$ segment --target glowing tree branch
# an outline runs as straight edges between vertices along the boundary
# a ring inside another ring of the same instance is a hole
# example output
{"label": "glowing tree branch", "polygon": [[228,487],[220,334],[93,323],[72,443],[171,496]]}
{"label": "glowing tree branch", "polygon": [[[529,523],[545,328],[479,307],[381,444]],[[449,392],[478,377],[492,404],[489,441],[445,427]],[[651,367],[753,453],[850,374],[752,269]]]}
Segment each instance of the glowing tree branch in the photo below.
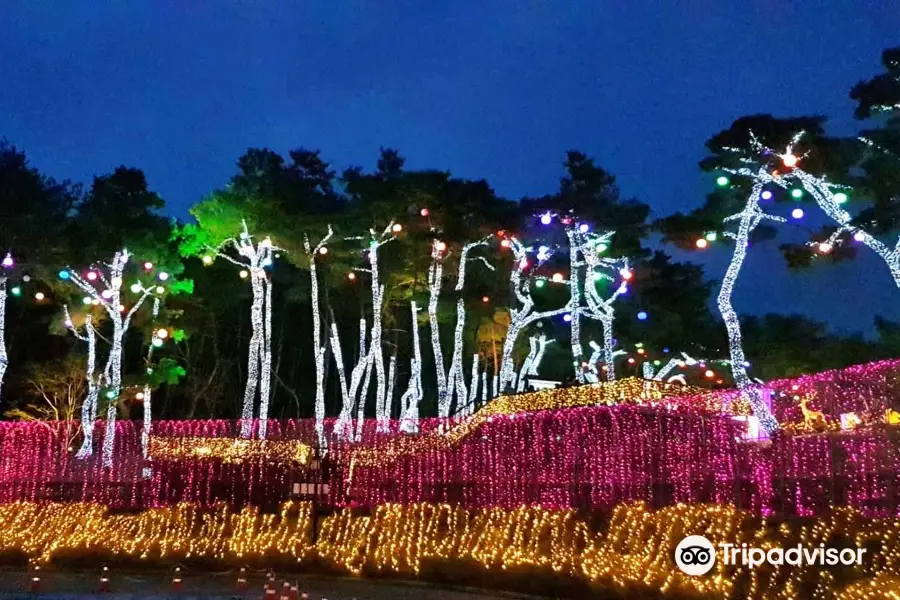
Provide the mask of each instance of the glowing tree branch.
{"label": "glowing tree branch", "polygon": [[[144,384],[142,392],[143,412],[143,426],[141,438],[142,444],[143,457],[145,461],[149,460],[149,440],[152,430],[152,388],[148,379]],[[162,339],[158,336],[156,331],[154,331],[148,349],[146,361],[148,375],[152,370],[152,362],[154,350],[157,346],[162,344]],[[154,298],[151,323],[155,322],[158,316],[160,307],[160,298]],[[145,467],[144,472],[145,477],[149,477],[150,473],[149,467]]]}
{"label": "glowing tree branch", "polygon": [[[606,379],[610,381],[615,379],[615,373],[613,328],[615,317],[614,302],[628,290],[628,282],[633,276],[627,258],[606,258],[601,255],[606,249],[613,233],[595,234],[584,232],[577,232],[573,239],[577,248],[585,263],[584,306],[580,306],[575,309],[588,318],[600,321],[603,333],[603,345],[600,353],[606,368]],[[615,282],[615,277],[607,273],[610,269],[623,279],[607,299],[602,296],[598,286],[603,281]],[[595,353],[591,358],[588,371],[596,364],[596,346],[592,343]],[[576,366],[577,370],[584,371],[584,366],[580,361]]]}
{"label": "glowing tree branch", "polygon": [[406,433],[414,433],[418,431],[418,408],[423,396],[421,370],[422,363],[417,314],[418,308],[415,301],[411,301],[412,320],[413,354],[410,367],[410,377],[408,387],[401,397],[401,406],[400,431]]}
{"label": "glowing tree branch", "polygon": [[813,198],[824,213],[839,226],[824,242],[812,244],[819,252],[828,253],[836,245],[842,243],[845,235],[852,235],[854,240],[866,246],[878,255],[888,267],[895,286],[900,287],[900,237],[892,249],[854,223],[852,215],[841,206],[847,199],[847,194],[841,190],[848,188],[827,181],[826,177],[815,177],[798,166],[801,158],[794,154],[794,147],[805,134],[801,130],[788,145],[784,153],[779,154],[761,144],[757,138],[751,136],[751,147],[756,153],[779,156],[784,164],[790,168],[783,179],[796,179]]}
{"label": "glowing tree branch", "polygon": [[737,233],[726,232],[726,236],[731,237],[735,240],[735,248],[720,289],[717,299],[718,308],[723,318],[729,338],[730,357],[733,376],[737,387],[744,390],[755,414],[766,431],[771,434],[778,429],[778,424],[759,394],[747,389],[753,385],[746,371],[746,359],[743,349],[739,319],[731,300],[734,287],[746,257],[751,233],[763,218],[783,223],[783,218],[764,213],[759,206],[763,186],[774,180],[763,167],[755,173],[743,168],[732,172],[752,177],[753,185],[750,195],[742,212],[725,218],[725,222],[738,221]]}
{"label": "glowing tree branch", "polygon": [[440,334],[437,311],[443,272],[443,264],[445,244],[435,239],[432,244],[432,258],[428,274],[429,295],[428,310],[432,347],[435,365],[438,396],[438,415],[444,417],[449,416],[450,402],[448,396],[447,379],[440,339]]}
{"label": "glowing tree branch", "polygon": [[357,363],[352,369],[349,384],[346,377],[340,340],[337,326],[332,316],[331,335],[331,342],[332,354],[337,368],[342,398],[342,405],[340,413],[333,430],[336,436],[343,441],[349,441],[353,439],[352,417],[352,411],[356,403],[357,394],[363,374],[369,364],[368,355],[365,348],[366,336],[366,318],[360,318],[360,351]]}
{"label": "glowing tree branch", "polygon": [[115,439],[115,425],[117,413],[117,401],[121,391],[124,346],[123,342],[134,315],[148,297],[156,293],[162,293],[162,289],[153,285],[146,287],[140,283],[135,283],[130,290],[139,296],[137,301],[126,311],[122,298],[123,273],[130,256],[126,248],[115,254],[112,263],[108,265],[108,276],[102,269],[92,268],[85,277],[70,268],[65,272],[73,283],[106,310],[113,327],[110,350],[103,375],[104,384],[107,388],[106,396],[109,401],[106,419],[106,432],[103,445],[103,464],[107,467],[112,467],[112,456]]}
{"label": "glowing tree branch", "polygon": [[[510,246],[514,256],[515,264],[510,277],[512,291],[518,306],[510,308],[510,324],[505,338],[502,352],[501,367],[497,393],[503,393],[512,383],[516,376],[512,356],[516,342],[522,330],[536,321],[565,313],[571,310],[570,302],[560,308],[542,311],[534,311],[535,302],[531,295],[531,278],[523,275],[529,265],[528,256],[529,249],[522,245],[520,241],[513,237],[510,241]],[[550,252],[544,252],[538,259],[539,265],[550,257]]]}
{"label": "glowing tree branch", "polygon": [[309,263],[311,283],[311,305],[313,321],[313,340],[316,375],[315,426],[319,447],[323,452],[327,451],[327,439],[324,432],[325,404],[325,363],[326,347],[322,340],[322,328],[320,310],[318,278],[316,262],[316,256],[320,254],[333,234],[333,230],[329,224],[327,235],[313,248],[310,243],[308,236],[304,235],[304,247]]}
{"label": "glowing tree branch", "polygon": [[541,334],[540,336],[535,335],[530,337],[529,341],[530,345],[530,351],[522,365],[521,369],[518,376],[517,392],[521,392],[525,391],[526,383],[526,377],[530,376],[535,377],[538,375],[538,369],[544,355],[547,344],[554,340],[547,340],[545,335]]}
{"label": "glowing tree branch", "polygon": [[2,392],[2,387],[8,366],[8,357],[5,339],[5,323],[7,296],[7,281],[8,279],[6,275],[0,275],[0,392]]}
{"label": "glowing tree branch", "polygon": [[[267,431],[267,412],[270,395],[271,367],[271,283],[264,269],[272,265],[275,249],[270,238],[266,237],[258,243],[254,243],[244,221],[243,230],[238,239],[231,238],[226,240],[216,248],[210,248],[216,255],[246,270],[241,276],[249,276],[253,298],[251,306],[251,335],[248,358],[248,374],[245,388],[241,419],[241,436],[247,438],[252,437],[252,420],[254,416],[254,405],[258,388],[260,397],[259,430],[259,438],[265,438]],[[223,251],[227,247],[231,247],[241,259],[235,259]]]}
{"label": "glowing tree branch", "polygon": [[75,456],[79,459],[84,459],[91,456],[93,449],[93,431],[96,420],[100,383],[95,375],[96,355],[96,335],[93,325],[91,313],[85,316],[84,334],[80,333],[73,323],[67,306],[64,305],[65,318],[64,323],[77,339],[87,344],[87,356],[85,376],[87,388],[87,396],[82,405],[81,419],[83,438],[81,447]]}
{"label": "glowing tree branch", "polygon": [[[468,394],[463,371],[463,338],[466,314],[463,295],[466,275],[466,267],[470,251],[478,247],[487,245],[487,237],[481,241],[465,244],[462,249],[459,261],[458,276],[455,291],[458,295],[456,307],[456,322],[454,334],[454,347],[450,370],[447,377],[446,414],[439,410],[439,416],[444,417],[449,416],[453,399],[456,396],[457,413],[468,401]],[[495,269],[482,257],[477,258],[491,270]],[[477,386],[476,380],[472,384]]]}

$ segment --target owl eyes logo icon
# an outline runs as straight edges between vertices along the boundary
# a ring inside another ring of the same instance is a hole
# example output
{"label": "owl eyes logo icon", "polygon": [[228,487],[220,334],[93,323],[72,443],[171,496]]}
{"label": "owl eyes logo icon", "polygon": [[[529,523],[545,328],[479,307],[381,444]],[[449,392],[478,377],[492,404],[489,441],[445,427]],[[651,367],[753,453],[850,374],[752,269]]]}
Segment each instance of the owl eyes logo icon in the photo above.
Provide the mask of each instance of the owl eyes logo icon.
{"label": "owl eyes logo icon", "polygon": [[680,570],[686,574],[696,576],[705,574],[711,570],[715,563],[715,549],[711,542],[703,536],[692,535],[683,539],[675,549],[675,561]]}

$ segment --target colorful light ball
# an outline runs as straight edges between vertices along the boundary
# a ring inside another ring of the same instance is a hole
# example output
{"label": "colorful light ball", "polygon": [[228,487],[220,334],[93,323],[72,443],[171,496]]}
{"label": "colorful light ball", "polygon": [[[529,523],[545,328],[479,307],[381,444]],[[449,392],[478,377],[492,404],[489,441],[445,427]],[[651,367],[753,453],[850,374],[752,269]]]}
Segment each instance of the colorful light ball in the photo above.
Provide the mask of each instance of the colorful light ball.
{"label": "colorful light ball", "polygon": [[833,197],[835,202],[839,204],[843,204],[847,202],[849,198],[847,194],[843,192],[839,192],[833,195]]}
{"label": "colorful light ball", "polygon": [[165,281],[169,279],[170,275],[166,272],[160,272],[157,276],[157,278],[161,281]]}
{"label": "colorful light ball", "polygon": [[641,321],[644,321],[648,319],[648,313],[645,311],[639,311],[637,314],[637,319]]}
{"label": "colorful light ball", "polygon": [[540,222],[544,225],[549,225],[552,221],[552,217],[549,212],[544,214],[540,216]]}
{"label": "colorful light ball", "polygon": [[439,241],[436,245],[436,249],[440,252],[441,252],[445,251],[447,247],[445,242]]}
{"label": "colorful light ball", "polygon": [[37,292],[34,296],[35,300],[39,302],[44,300],[46,298],[45,294],[41,292]]}
{"label": "colorful light ball", "polygon": [[818,249],[821,253],[825,254],[830,253],[832,249],[832,245],[828,243],[824,242],[818,245]]}
{"label": "colorful light ball", "polygon": [[510,240],[506,239],[503,239],[501,242],[501,247],[506,248],[510,248],[512,244],[511,244]]}
{"label": "colorful light ball", "polygon": [[145,396],[143,392],[137,392],[135,395],[135,399],[141,401],[139,400],[144,400]]}
{"label": "colorful light ball", "polygon": [[130,286],[130,290],[131,292],[136,294],[141,292],[143,288],[141,284],[139,283],[135,283]]}
{"label": "colorful light ball", "polygon": [[713,242],[717,240],[717,233],[715,232],[709,232],[705,235],[705,239],[710,242]]}
{"label": "colorful light ball", "polygon": [[327,247],[324,246],[319,249],[319,254],[325,256],[323,255],[327,255],[329,251]]}
{"label": "colorful light ball", "polygon": [[562,273],[554,273],[552,276],[552,280],[554,283],[558,283],[563,282],[564,278]]}
{"label": "colorful light ball", "polygon": [[585,223],[583,223],[579,225],[579,231],[582,233],[586,233],[590,230],[590,226]]}
{"label": "colorful light ball", "polygon": [[716,180],[717,185],[721,187],[723,187],[729,184],[730,183],[730,179],[726,176],[722,175],[724,176],[719,176]]}
{"label": "colorful light ball", "polygon": [[158,286],[155,288],[155,292],[158,294],[162,294],[165,292],[165,288],[162,287],[162,286]]}
{"label": "colorful light ball", "polygon": [[153,269],[154,266],[152,262],[148,261],[144,263],[143,264],[143,268],[148,271]]}
{"label": "colorful light ball", "polygon": [[608,245],[604,243],[599,243],[597,246],[597,252],[600,253],[604,253],[608,249]]}
{"label": "colorful light ball", "polygon": [[798,162],[798,158],[794,155],[789,153],[781,156],[782,160],[785,167],[791,168],[795,167]]}
{"label": "colorful light ball", "polygon": [[21,295],[22,291],[21,287],[17,286],[15,286],[10,289],[12,295],[17,297]]}
{"label": "colorful light ball", "polygon": [[804,215],[804,211],[799,208],[797,208],[792,210],[791,214],[792,218],[797,219],[802,219]]}
{"label": "colorful light ball", "polygon": [[428,208],[422,208],[420,211],[420,215],[423,217],[425,217],[429,216],[430,212]]}
{"label": "colorful light ball", "polygon": [[627,268],[623,268],[621,269],[620,270],[620,274],[623,279],[627,281],[631,280],[633,277],[633,271]]}
{"label": "colorful light ball", "polygon": [[158,348],[163,346],[164,342],[161,338],[155,338],[151,341],[153,346]]}
{"label": "colorful light ball", "polygon": [[536,280],[535,284],[537,288],[543,288],[545,285],[545,280],[541,279],[537,279],[539,280]]}
{"label": "colorful light ball", "polygon": [[213,263],[213,257],[209,255],[204,255],[202,258],[202,263],[207,266]]}
{"label": "colorful light ball", "polygon": [[98,274],[94,271],[88,271],[86,274],[86,278],[90,281],[94,281],[98,279]]}
{"label": "colorful light ball", "polygon": [[67,280],[71,277],[70,276],[69,272],[67,270],[63,270],[59,271],[58,276],[61,280]]}
{"label": "colorful light ball", "polygon": [[572,320],[572,315],[568,313],[567,313],[563,316],[563,320],[566,322],[571,322]]}
{"label": "colorful light ball", "polygon": [[169,336],[169,332],[165,329],[161,328],[155,332],[156,336],[161,339],[165,339]]}
{"label": "colorful light ball", "polygon": [[483,303],[488,303],[490,300],[491,299],[487,296],[483,296],[481,300],[482,300]]}
{"label": "colorful light ball", "polygon": [[392,225],[391,229],[393,233],[398,233],[402,231],[402,225],[398,223],[396,223]]}
{"label": "colorful light ball", "polygon": [[353,272],[349,272],[347,275],[347,279],[352,281],[356,279],[357,275]]}
{"label": "colorful light ball", "polygon": [[770,200],[774,197],[772,192],[768,190],[764,190],[761,194],[761,198],[764,200]]}
{"label": "colorful light ball", "polygon": [[239,270],[239,277],[243,279],[246,279],[248,276],[249,278],[249,271],[245,270],[241,270],[240,272]]}
{"label": "colorful light ball", "polygon": [[104,299],[108,299],[107,300],[111,298],[113,294],[110,290],[102,290],[101,295]]}
{"label": "colorful light ball", "polygon": [[865,239],[865,235],[862,231],[857,231],[854,235],[853,237],[855,241],[860,242],[864,241]]}
{"label": "colorful light ball", "polygon": [[803,197],[804,193],[802,189],[796,188],[792,190],[791,191],[790,193],[793,199],[799,199]]}
{"label": "colorful light ball", "polygon": [[628,364],[635,364],[636,360],[632,357],[629,357],[627,360]]}
{"label": "colorful light ball", "polygon": [[704,373],[704,375],[708,378],[712,378],[716,375],[715,374],[712,370],[707,369]]}
{"label": "colorful light ball", "polygon": [[695,243],[696,247],[699,249],[704,249],[708,247],[708,241],[704,238],[698,238]]}
{"label": "colorful light ball", "polygon": [[5,268],[12,268],[15,264],[15,262],[11,254],[7,254],[0,263]]}

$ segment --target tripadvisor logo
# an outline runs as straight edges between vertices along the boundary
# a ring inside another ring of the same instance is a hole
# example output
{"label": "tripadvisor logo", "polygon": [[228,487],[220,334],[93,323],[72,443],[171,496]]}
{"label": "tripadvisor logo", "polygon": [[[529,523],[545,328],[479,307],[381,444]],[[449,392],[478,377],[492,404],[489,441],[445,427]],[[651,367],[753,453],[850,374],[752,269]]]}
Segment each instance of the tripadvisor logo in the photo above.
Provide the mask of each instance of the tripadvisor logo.
{"label": "tripadvisor logo", "polygon": [[[790,548],[773,548],[766,550],[742,544],[723,543],[718,546],[722,553],[722,561],[724,565],[740,565],[752,568],[765,564],[798,566],[803,564],[824,566],[847,565],[861,565],[865,548],[830,548],[823,545],[809,548],[799,544]],[[679,569],[687,575],[697,576],[707,574],[713,567],[716,560],[716,549],[708,539],[702,536],[692,535],[683,539],[676,548],[674,558]]]}

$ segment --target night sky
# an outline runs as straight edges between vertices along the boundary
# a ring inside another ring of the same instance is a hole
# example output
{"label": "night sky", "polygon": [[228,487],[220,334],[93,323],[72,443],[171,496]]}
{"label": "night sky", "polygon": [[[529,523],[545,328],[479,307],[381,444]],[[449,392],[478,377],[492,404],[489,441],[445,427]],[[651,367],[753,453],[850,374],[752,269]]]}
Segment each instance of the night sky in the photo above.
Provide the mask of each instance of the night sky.
{"label": "night sky", "polygon": [[[848,90],[856,82],[880,71],[880,51],[900,44],[900,4],[894,1],[774,2],[770,1],[488,2],[297,2],[292,9],[274,8],[283,3],[175,0],[168,2],[69,3],[5,0],[0,14],[0,135],[27,151],[37,167],[56,177],[85,181],[122,163],[142,168],[174,214],[184,218],[188,206],[228,179],[238,156],[250,145],[284,151],[299,146],[318,148],[339,169],[353,164],[372,169],[380,146],[396,146],[408,159],[408,168],[447,168],[459,177],[486,178],[501,195],[511,198],[554,192],[566,149],[580,148],[617,176],[624,193],[649,203],[657,216],[698,206],[712,182],[695,167],[707,138],[742,115],[767,111],[780,116],[824,114],[831,118],[833,133],[851,133],[855,126]],[[797,312],[828,321],[841,331],[868,330],[875,313],[900,320],[899,297],[883,265],[868,259],[789,276],[773,244],[754,249],[737,293],[737,307],[746,312]],[[721,277],[728,252],[721,248],[704,254],[710,277]]]}

